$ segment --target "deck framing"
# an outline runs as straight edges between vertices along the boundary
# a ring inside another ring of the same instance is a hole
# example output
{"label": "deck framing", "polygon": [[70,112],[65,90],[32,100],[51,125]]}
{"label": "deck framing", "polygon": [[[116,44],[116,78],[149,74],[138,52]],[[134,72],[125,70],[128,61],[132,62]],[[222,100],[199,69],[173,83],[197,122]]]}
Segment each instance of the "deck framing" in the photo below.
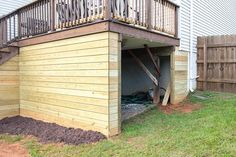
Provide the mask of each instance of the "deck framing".
{"label": "deck framing", "polygon": [[162,43],[168,46],[178,46],[179,44],[179,39],[174,37],[159,33],[160,32],[154,32],[150,31],[130,25],[118,22],[108,20],[104,20],[99,22],[82,25],[74,28],[64,29],[64,30],[48,33],[20,40],[15,44],[21,47],[33,45],[50,42],[65,39],[93,34],[104,32],[113,32],[132,37],[136,38],[143,39],[150,41]]}

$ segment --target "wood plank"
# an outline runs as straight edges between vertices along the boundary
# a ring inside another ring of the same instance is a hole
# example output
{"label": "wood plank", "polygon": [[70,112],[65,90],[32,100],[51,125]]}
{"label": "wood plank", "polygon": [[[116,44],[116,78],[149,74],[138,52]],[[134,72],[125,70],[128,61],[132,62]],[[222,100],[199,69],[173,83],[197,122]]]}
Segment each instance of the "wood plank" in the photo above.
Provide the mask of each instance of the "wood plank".
{"label": "wood plank", "polygon": [[168,101],[170,96],[171,90],[171,86],[169,82],[165,93],[165,94],[162,104],[162,106],[166,106],[168,103]]}
{"label": "wood plank", "polygon": [[[27,81],[35,81],[52,82],[61,82],[76,83],[93,84],[108,84],[108,77],[103,77],[105,76],[99,77],[101,76],[91,77],[75,77],[69,76],[61,77],[45,76],[34,76],[24,75],[20,75],[20,80]],[[114,78],[112,82],[118,81],[117,80],[117,78]],[[7,78],[9,77],[5,77],[3,78]],[[0,79],[1,81],[1,76]]]}
{"label": "wood plank", "polygon": [[[48,93],[54,93],[68,95],[76,96],[87,97],[95,98],[108,99],[108,92],[102,92],[94,91],[90,90],[92,91],[86,90],[87,91],[82,90],[70,89],[61,89],[63,88],[59,89],[55,88],[41,87],[35,86],[37,87],[25,86],[20,86],[20,90],[23,91],[28,90],[26,91],[31,91],[40,92],[40,91]],[[1,94],[1,90],[0,92]]]}
{"label": "wood plank", "polygon": [[[208,44],[209,49],[210,48],[214,48],[225,47],[236,47],[236,43],[224,43],[220,44]],[[204,48],[204,45],[197,45],[197,48]]]}
{"label": "wood plank", "polygon": [[[88,47],[83,49],[77,44],[68,46],[60,47],[51,47],[46,49],[34,50],[30,50],[28,54],[27,50],[26,52],[22,51],[26,54],[20,56],[20,59],[23,61],[41,60],[50,59],[63,58],[76,57],[93,56],[98,55],[102,55],[107,54],[107,48],[105,47],[101,47],[101,45],[99,45],[99,47],[94,48]],[[93,42],[89,43],[91,44],[95,43]]]}
{"label": "wood plank", "polygon": [[[64,71],[20,71],[20,75],[29,76],[43,76],[48,77],[52,76],[63,77],[69,77],[67,76],[74,77],[108,77],[109,75],[107,71],[108,70],[66,70]],[[117,75],[116,71],[118,70],[111,70],[110,76],[115,76]],[[4,72],[0,72],[0,74],[2,73]]]}
{"label": "wood plank", "polygon": [[106,99],[97,98],[85,97],[80,96],[66,95],[54,93],[48,93],[40,91],[41,92],[31,91],[27,91],[25,90],[20,93],[22,93],[21,96],[22,99],[28,99],[33,101],[37,101],[39,99],[45,99],[43,100],[51,99],[51,100],[55,99],[59,101],[66,101],[79,104],[84,104],[86,105],[108,107],[109,105],[113,106],[115,106],[111,103],[109,104],[109,101]]}
{"label": "wood plank", "polygon": [[42,47],[41,50],[39,45],[38,47],[40,48],[34,49],[36,48],[24,49],[25,48],[20,49],[20,52],[24,52],[27,56],[28,55],[45,54],[57,52],[66,52],[76,50],[85,50],[89,49],[102,48],[107,47],[109,43],[108,43],[107,39],[102,39],[100,40],[90,41],[78,43],[74,44],[60,45],[59,44],[54,46],[54,44],[49,45],[46,47]]}
{"label": "wood plank", "polygon": [[[41,87],[58,88],[68,89],[83,90],[101,91],[103,91],[105,92],[109,90],[110,91],[117,91],[118,85],[112,84],[111,83],[109,87],[105,84],[84,84],[72,83],[64,82],[66,83],[54,82],[49,82],[33,81],[29,82],[25,81],[21,81],[20,84],[22,86],[34,87],[36,86]],[[1,86],[0,89],[1,91]]]}
{"label": "wood plank", "polygon": [[[62,71],[69,70],[73,71],[82,70],[105,70],[109,68],[109,66],[108,62],[99,62],[95,63],[77,63],[61,64],[43,65],[34,65],[26,66],[20,65],[20,69],[23,71],[56,71]],[[117,66],[115,62],[114,64],[110,64],[110,68],[114,68],[112,69],[115,70]]]}
{"label": "wood plank", "polygon": [[20,62],[20,66],[39,65],[47,65],[64,64],[76,64],[89,63],[93,63],[108,62],[108,56],[106,55],[99,55],[97,56],[92,56],[80,57],[66,58],[62,59],[64,58],[56,59],[42,60],[28,61],[24,61]]}
{"label": "wood plank", "polygon": [[46,114],[49,112],[50,112],[56,115],[60,114],[64,114],[73,116],[74,118],[78,120],[81,119],[81,120],[90,122],[90,121],[94,122],[95,121],[99,123],[100,122],[105,125],[108,120],[107,116],[108,115],[104,113],[100,113],[83,110],[79,110],[74,108],[63,107],[54,105],[47,104],[45,103],[41,103],[29,101],[21,100],[21,108],[24,109],[30,109],[35,110],[36,113],[38,109],[39,110],[45,111],[45,115]]}

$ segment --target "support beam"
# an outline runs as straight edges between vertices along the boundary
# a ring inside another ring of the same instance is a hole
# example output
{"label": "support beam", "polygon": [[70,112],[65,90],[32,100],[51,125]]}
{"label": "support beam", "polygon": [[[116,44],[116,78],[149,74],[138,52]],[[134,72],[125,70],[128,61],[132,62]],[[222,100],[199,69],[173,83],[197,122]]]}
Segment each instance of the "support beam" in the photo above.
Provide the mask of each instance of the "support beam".
{"label": "support beam", "polygon": [[156,86],[158,86],[158,81],[154,75],[153,77],[153,75],[146,67],[136,55],[134,55],[134,53],[130,50],[128,50],[129,53],[135,60],[144,71],[152,81],[153,81]]}
{"label": "support beam", "polygon": [[0,53],[10,53],[10,49],[11,48],[8,47],[0,49]]}
{"label": "support beam", "polygon": [[160,68],[157,64],[151,51],[149,47],[147,46],[149,45],[144,45],[144,46],[146,49],[155,67],[159,76],[160,76]]}
{"label": "support beam", "polygon": [[[160,102],[160,84],[157,85],[159,86],[154,85],[154,90],[153,103],[158,105]],[[156,63],[159,68],[160,66],[160,59],[158,56],[156,60],[157,60],[157,63]]]}
{"label": "support beam", "polygon": [[0,49],[0,57],[1,55],[0,60],[0,65],[3,64],[9,60],[13,57],[17,55],[18,53],[19,55],[19,48],[14,46],[11,46],[6,48]]}

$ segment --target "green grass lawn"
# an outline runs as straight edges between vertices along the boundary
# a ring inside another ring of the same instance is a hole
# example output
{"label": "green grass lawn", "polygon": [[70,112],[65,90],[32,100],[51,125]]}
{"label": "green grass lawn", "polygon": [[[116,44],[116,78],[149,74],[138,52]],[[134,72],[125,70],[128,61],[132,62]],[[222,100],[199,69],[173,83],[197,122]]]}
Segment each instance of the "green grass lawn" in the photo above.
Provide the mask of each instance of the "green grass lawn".
{"label": "green grass lawn", "polygon": [[27,148],[30,154],[35,157],[39,156],[46,157],[46,156],[53,157],[64,157],[80,156],[95,157],[99,156],[104,157],[117,156],[126,157],[130,156],[135,157],[151,156],[155,157],[159,156],[164,157],[173,156],[180,157],[209,157],[226,156],[224,157],[236,156],[236,95],[210,92],[198,92],[197,94],[205,97],[208,99],[203,100],[192,95],[189,96],[189,101],[192,103],[202,104],[202,109],[189,113],[176,113],[169,115],[164,114],[156,109],[147,112],[124,123],[122,127],[122,135],[108,140],[102,141],[98,143],[78,146],[71,146],[54,144],[46,145],[41,144],[30,138],[26,138],[17,136],[0,135],[0,141],[3,141],[11,143],[20,143]]}

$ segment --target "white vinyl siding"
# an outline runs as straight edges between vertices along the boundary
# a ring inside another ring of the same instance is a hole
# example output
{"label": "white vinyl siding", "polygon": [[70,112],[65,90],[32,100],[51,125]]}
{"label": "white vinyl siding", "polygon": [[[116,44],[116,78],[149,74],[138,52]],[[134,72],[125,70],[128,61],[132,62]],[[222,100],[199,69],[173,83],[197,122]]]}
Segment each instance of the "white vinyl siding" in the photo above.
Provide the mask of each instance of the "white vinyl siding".
{"label": "white vinyl siding", "polygon": [[180,46],[179,50],[185,51],[189,51],[190,45],[190,14],[191,16],[190,10],[191,12],[190,3],[191,5],[190,0],[169,0],[176,4],[180,6],[179,11],[179,38],[181,39],[180,42]]}
{"label": "white vinyl siding", "polygon": [[181,6],[179,12],[180,10],[179,17],[180,15],[179,20],[180,18],[179,25],[179,38],[181,39],[180,42],[180,50],[187,51],[189,51],[190,43],[190,15],[191,17],[190,11],[191,13],[190,6],[190,1],[188,0],[182,0],[180,4]]}
{"label": "white vinyl siding", "polygon": [[1,0],[0,11],[0,17],[9,13],[23,6],[28,4],[29,3],[34,1],[32,0]]}
{"label": "white vinyl siding", "polygon": [[191,27],[190,22],[191,12],[191,0],[180,0],[180,2],[177,1],[179,0],[173,0],[171,1],[175,2],[180,5],[179,30],[180,46],[180,50],[189,51],[190,51],[190,36],[192,30],[193,31],[193,48],[195,53],[196,51],[196,44],[197,36],[217,35],[230,34],[236,34],[236,1],[234,0],[224,0],[226,1],[218,0],[206,0],[208,1],[200,0],[192,0],[193,6],[193,11],[192,9],[193,17],[193,27],[190,31]]}
{"label": "white vinyl siding", "polygon": [[[190,86],[194,89],[196,86],[197,68],[196,61],[197,56],[196,52],[197,52],[196,46],[197,42],[197,37],[200,36],[217,35],[232,34],[236,34],[236,0],[223,0],[225,1],[219,0],[180,0],[179,5],[180,5],[179,20],[179,26],[180,50],[190,52],[189,68],[189,72]],[[175,2],[177,0],[171,0]],[[192,2],[192,8],[190,7]]]}
{"label": "white vinyl siding", "polygon": [[193,4],[193,52],[196,52],[197,36],[218,35],[232,34],[236,34],[236,1],[234,0],[223,0],[225,1],[219,0],[209,0],[205,1],[201,0],[195,0]]}

